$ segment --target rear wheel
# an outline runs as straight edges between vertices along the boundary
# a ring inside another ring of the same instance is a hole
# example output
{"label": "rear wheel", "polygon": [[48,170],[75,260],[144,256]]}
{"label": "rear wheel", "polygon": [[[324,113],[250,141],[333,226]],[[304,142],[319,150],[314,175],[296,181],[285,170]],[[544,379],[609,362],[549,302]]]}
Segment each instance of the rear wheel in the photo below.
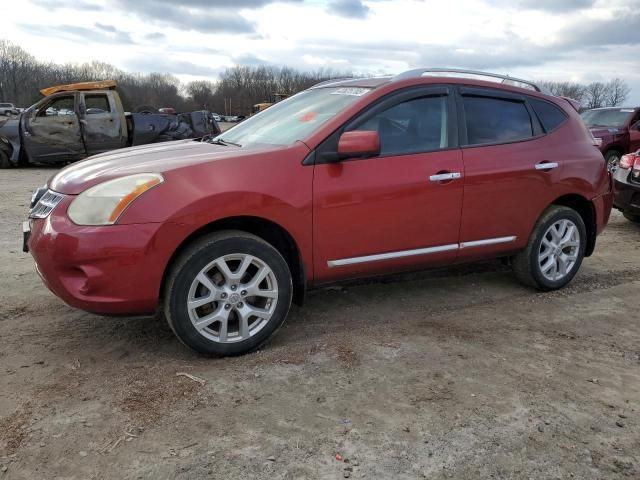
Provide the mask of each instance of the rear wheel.
{"label": "rear wheel", "polygon": [[169,277],[165,297],[165,313],[169,324],[174,332],[183,343],[202,354],[214,356],[226,356],[243,354],[258,348],[282,325],[289,311],[293,292],[291,275],[286,261],[276,249],[258,237],[241,231],[227,231],[210,235],[199,240],[187,248],[177,261]]}
{"label": "rear wheel", "polygon": [[561,288],[571,281],[579,269],[583,260],[586,246],[586,228],[582,217],[574,210],[568,207],[554,205],[547,209],[538,221],[530,238],[526,248],[515,256],[513,262],[514,272],[519,280],[526,284],[544,291],[552,290]]}
{"label": "rear wheel", "polygon": [[628,220],[634,223],[640,223],[640,215],[636,215],[628,213],[623,213],[623,216]]}

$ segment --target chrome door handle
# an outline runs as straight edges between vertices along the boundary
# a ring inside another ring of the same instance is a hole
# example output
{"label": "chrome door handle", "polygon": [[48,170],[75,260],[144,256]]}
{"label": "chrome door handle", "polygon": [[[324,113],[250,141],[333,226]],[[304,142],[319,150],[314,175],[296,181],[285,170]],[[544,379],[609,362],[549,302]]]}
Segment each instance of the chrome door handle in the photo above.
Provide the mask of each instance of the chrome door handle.
{"label": "chrome door handle", "polygon": [[539,163],[535,165],[535,169],[538,170],[550,170],[559,167],[559,164],[556,162],[542,162],[544,163]]}
{"label": "chrome door handle", "polygon": [[452,173],[447,173],[435,174],[430,176],[429,179],[432,182],[437,182],[449,180],[453,180],[461,178],[461,173],[457,172],[450,172]]}

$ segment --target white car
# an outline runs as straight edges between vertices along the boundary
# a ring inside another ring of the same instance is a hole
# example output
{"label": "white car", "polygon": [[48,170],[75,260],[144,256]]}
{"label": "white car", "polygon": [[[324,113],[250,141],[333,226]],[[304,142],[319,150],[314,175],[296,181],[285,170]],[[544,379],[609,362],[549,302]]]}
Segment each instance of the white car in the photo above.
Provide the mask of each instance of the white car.
{"label": "white car", "polygon": [[7,116],[13,115],[17,115],[19,112],[18,110],[13,104],[9,103],[0,103],[0,115]]}

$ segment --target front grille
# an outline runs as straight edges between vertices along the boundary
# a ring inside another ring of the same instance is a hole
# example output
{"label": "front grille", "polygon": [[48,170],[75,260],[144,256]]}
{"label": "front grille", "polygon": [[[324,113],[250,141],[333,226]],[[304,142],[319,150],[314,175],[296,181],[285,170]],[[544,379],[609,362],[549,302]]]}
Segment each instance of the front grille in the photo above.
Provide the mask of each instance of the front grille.
{"label": "front grille", "polygon": [[60,202],[65,196],[48,190],[40,198],[37,202],[35,206],[31,209],[29,214],[29,218],[33,218],[37,219],[46,218],[51,212]]}

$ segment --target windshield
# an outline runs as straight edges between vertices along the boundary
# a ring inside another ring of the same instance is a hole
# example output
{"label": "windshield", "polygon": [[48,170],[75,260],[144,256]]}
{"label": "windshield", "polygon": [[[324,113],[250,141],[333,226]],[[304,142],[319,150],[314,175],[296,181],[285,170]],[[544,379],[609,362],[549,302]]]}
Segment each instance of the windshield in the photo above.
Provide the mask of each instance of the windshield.
{"label": "windshield", "polygon": [[322,88],[303,91],[266,109],[216,137],[213,141],[222,141],[243,146],[253,144],[288,145],[304,138],[349,105],[371,90],[370,88],[352,87],[335,87],[333,88]]}
{"label": "windshield", "polygon": [[623,126],[630,116],[634,113],[634,109],[607,109],[603,110],[590,110],[582,113],[581,116],[586,125],[590,127],[614,127],[618,128]]}

